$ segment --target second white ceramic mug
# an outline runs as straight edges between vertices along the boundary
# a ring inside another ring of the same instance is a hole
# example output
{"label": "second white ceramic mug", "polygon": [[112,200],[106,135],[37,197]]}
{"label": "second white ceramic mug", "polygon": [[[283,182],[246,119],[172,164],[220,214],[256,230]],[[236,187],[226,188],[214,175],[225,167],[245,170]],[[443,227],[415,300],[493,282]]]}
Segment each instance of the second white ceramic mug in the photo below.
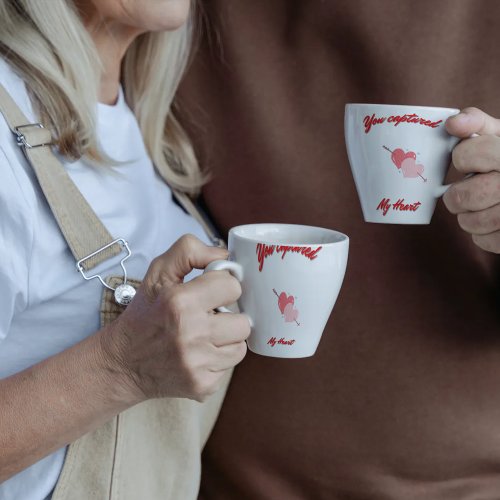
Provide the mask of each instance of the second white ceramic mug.
{"label": "second white ceramic mug", "polygon": [[435,209],[437,200],[448,189],[443,184],[451,159],[451,152],[459,139],[448,134],[445,128],[446,119],[458,113],[459,109],[420,106],[349,103],[345,108],[345,137],[348,157],[361,205],[365,221],[370,222],[402,224],[429,224]]}
{"label": "second white ceramic mug", "polygon": [[[240,310],[249,316],[252,326],[252,331],[247,343],[250,350],[261,355],[286,358],[296,358],[312,356],[315,352],[342,285],[347,263],[349,243],[348,237],[336,231],[317,227],[287,224],[251,224],[232,228],[229,233],[228,244],[230,255],[230,261],[221,260],[210,263],[204,271],[229,270],[242,284],[242,295],[238,303]],[[225,308],[218,308],[224,312],[232,312]]]}

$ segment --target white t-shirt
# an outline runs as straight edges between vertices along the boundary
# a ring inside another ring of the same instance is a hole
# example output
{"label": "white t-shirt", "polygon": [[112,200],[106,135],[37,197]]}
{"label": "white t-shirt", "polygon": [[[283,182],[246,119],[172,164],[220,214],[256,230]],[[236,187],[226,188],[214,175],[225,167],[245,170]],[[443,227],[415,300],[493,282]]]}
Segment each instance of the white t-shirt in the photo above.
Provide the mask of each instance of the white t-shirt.
{"label": "white t-shirt", "polygon": [[[75,261],[64,240],[34,176],[11,132],[0,114],[0,379],[20,371],[75,344],[99,329],[99,308],[103,288],[98,280],[85,281],[75,267]],[[156,173],[146,151],[137,122],[121,93],[118,103],[113,106],[99,104],[97,111],[98,136],[106,153],[113,159],[127,162],[115,167],[94,168],[81,161],[63,162],[70,176],[112,236],[124,238],[129,243],[132,253],[126,264],[129,277],[142,279],[152,259],[165,251],[183,234],[191,233],[208,242],[199,225],[173,202],[170,190]],[[0,500],[42,500],[51,494],[62,468],[65,452],[64,447],[0,485]],[[35,121],[24,83],[4,61],[0,59],[0,81],[31,121]],[[119,256],[98,267],[104,276],[120,274]]]}

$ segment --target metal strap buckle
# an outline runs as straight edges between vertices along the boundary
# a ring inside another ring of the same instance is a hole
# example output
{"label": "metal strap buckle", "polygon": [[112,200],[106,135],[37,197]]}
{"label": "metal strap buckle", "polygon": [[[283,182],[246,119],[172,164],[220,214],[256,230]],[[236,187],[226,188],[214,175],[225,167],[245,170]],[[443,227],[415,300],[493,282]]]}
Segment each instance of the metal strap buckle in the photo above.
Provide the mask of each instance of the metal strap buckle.
{"label": "metal strap buckle", "polygon": [[[85,280],[90,280],[96,278],[101,282],[103,286],[113,291],[114,291],[115,300],[118,304],[126,306],[131,302],[135,294],[135,290],[131,285],[127,284],[127,272],[124,263],[131,255],[132,253],[126,240],[122,238],[119,238],[102,247],[90,254],[79,260],[76,264],[78,270],[82,275]],[[99,274],[95,274],[91,276],[87,276],[82,264],[87,260],[116,244],[119,243],[123,250],[127,252],[120,262],[123,272],[123,282],[118,287],[114,288],[107,284]]]}
{"label": "metal strap buckle", "polygon": [[34,123],[32,124],[21,125],[15,127],[15,132],[18,146],[23,147],[29,149],[46,146],[50,146],[54,143],[51,142],[33,145],[28,142],[25,135],[19,130],[30,127],[35,127],[43,129],[46,128],[40,123]]}

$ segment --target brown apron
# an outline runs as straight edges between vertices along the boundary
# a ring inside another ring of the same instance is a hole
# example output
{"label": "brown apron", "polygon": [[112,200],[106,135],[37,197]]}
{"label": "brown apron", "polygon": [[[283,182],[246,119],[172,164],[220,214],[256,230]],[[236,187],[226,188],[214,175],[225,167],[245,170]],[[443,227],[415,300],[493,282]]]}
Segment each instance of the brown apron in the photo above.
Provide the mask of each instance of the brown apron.
{"label": "brown apron", "polygon": [[[116,416],[100,428],[83,436],[69,446],[61,475],[52,496],[52,500],[107,499],[189,500],[197,497],[200,478],[200,454],[218,415],[230,378],[229,371],[221,390],[203,403],[181,398],[166,398],[150,400],[137,405]],[[0,85],[0,109],[34,171],[53,213],[76,260],[81,263],[82,274],[108,258],[118,255],[123,249],[107,231],[69,177],[61,164],[52,153],[50,133],[38,124],[31,124],[5,90]],[[115,302],[113,291],[105,287],[101,307],[101,322],[103,326],[114,320],[124,308]],[[184,193],[173,192],[179,202],[200,223],[214,243],[220,243],[202,215]],[[111,277],[105,281],[113,288],[123,283],[123,277]],[[139,281],[128,278],[127,283],[137,288]]]}

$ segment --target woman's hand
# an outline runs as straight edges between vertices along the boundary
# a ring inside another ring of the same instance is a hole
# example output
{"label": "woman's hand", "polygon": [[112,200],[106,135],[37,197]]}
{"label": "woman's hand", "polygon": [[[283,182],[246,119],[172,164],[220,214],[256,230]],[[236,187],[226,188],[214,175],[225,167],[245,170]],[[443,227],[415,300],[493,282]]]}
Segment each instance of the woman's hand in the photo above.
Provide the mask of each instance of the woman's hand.
{"label": "woman's hand", "polygon": [[105,350],[114,370],[121,371],[126,385],[137,402],[146,399],[156,397],[183,397],[201,401],[216,391],[225,372],[240,362],[246,354],[246,339],[251,331],[248,319],[243,314],[213,313],[216,307],[233,303],[238,299],[241,293],[240,283],[226,271],[219,271],[206,273],[187,283],[183,283],[184,277],[194,268],[201,269],[214,260],[227,258],[227,250],[207,246],[193,236],[187,235],[178,240],[167,252],[154,259],[132,303],[110,327],[107,335],[102,336]]}
{"label": "woman's hand", "polygon": [[[445,204],[450,212],[457,215],[458,223],[463,230],[472,235],[472,239],[477,246],[489,252],[500,253],[500,120],[494,118],[476,108],[466,108],[457,115],[449,118],[446,123],[446,128],[450,134],[464,139],[454,148],[452,158],[453,164],[456,169],[464,174],[475,173],[476,175],[455,183],[448,189],[443,198]],[[472,134],[478,134],[478,137],[471,137]]]}
{"label": "woman's hand", "polygon": [[213,308],[233,303],[241,293],[240,283],[225,271],[209,272],[184,285],[183,278],[194,268],[204,268],[210,261],[227,258],[227,252],[219,248],[208,247],[191,235],[180,239],[170,250],[153,261],[133,301],[117,320],[77,344],[21,372],[0,380],[0,483],[39,460],[102,425],[115,415],[146,399],[164,396],[189,398],[201,401],[216,390],[225,372],[242,360],[246,352],[245,340],[250,332],[249,322],[243,314],[213,314]]}

